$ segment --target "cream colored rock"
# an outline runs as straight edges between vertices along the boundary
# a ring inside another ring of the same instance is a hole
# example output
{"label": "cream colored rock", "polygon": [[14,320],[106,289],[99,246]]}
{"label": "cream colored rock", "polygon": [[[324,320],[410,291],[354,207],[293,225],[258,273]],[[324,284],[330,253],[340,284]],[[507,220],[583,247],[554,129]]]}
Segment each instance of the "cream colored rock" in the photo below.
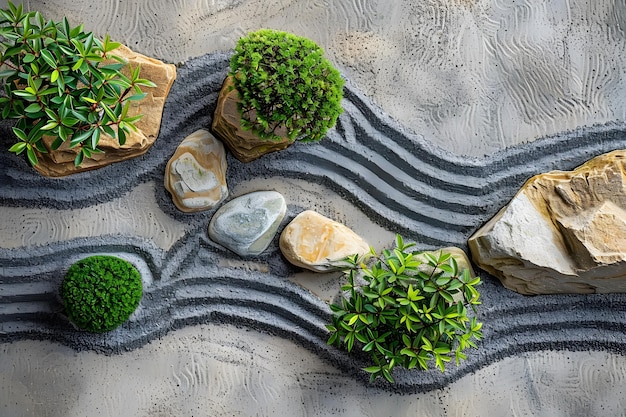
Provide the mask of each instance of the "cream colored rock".
{"label": "cream colored rock", "polygon": [[425,258],[424,253],[429,253],[435,256],[439,256],[441,252],[450,254],[455,260],[457,264],[459,272],[468,269],[471,277],[475,277],[476,275],[469,258],[467,254],[461,249],[457,247],[447,247],[439,249],[425,252],[416,256],[416,258],[422,262],[426,263],[427,261],[426,256]]}
{"label": "cream colored rock", "polygon": [[136,123],[137,131],[127,136],[126,144],[120,146],[118,141],[103,133],[98,146],[104,153],[94,155],[93,159],[85,159],[79,168],[74,166],[77,149],[70,149],[67,141],[56,150],[52,151],[51,146],[54,138],[44,137],[43,142],[50,153],[44,154],[38,153],[39,164],[34,167],[43,175],[53,177],[60,177],[83,171],[95,169],[114,163],[142,155],[150,148],[157,138],[159,133],[163,110],[167,96],[176,77],[176,67],[172,64],[166,64],[160,61],[135,52],[123,45],[114,50],[115,54],[127,60],[132,67],[141,66],[141,78],[148,79],[156,84],[155,88],[141,87],[147,95],[142,100],[132,101],[128,114],[132,116],[143,114],[142,118]]}
{"label": "cream colored rock", "polygon": [[166,167],[164,185],[172,196],[173,201],[179,210],[186,212],[195,212],[213,208],[225,199],[229,195],[226,180],[227,163],[225,150],[222,143],[206,130],[200,129],[184,139],[178,147]]}
{"label": "cream colored rock", "polygon": [[227,77],[224,82],[219,95],[212,125],[212,130],[215,135],[222,140],[235,157],[242,162],[250,162],[268,153],[281,150],[286,148],[293,143],[286,135],[284,129],[277,132],[278,136],[285,136],[280,140],[267,140],[261,138],[250,130],[244,130],[241,126],[241,117],[237,108],[238,96],[237,90],[233,89],[234,86],[231,77]]}
{"label": "cream colored rock", "polygon": [[369,245],[359,236],[346,226],[325,217],[313,211],[309,210],[301,213],[292,220],[285,228],[280,237],[279,246],[286,259],[293,264],[317,272],[326,272],[337,268],[335,265],[346,257],[355,254],[363,255],[370,251]]}
{"label": "cream colored rock", "polygon": [[504,286],[523,294],[572,293],[599,293],[626,292],[626,151],[620,150],[599,156],[570,172],[556,171],[536,176],[529,180],[508,205],[469,239],[469,246],[475,263],[501,280]]}

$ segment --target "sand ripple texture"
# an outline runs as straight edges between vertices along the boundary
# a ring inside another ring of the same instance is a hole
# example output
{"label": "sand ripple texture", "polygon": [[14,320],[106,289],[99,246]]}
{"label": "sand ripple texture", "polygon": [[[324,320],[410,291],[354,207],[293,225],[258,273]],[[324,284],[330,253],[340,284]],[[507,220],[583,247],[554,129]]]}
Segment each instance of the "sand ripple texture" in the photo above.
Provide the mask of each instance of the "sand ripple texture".
{"label": "sand ripple texture", "polygon": [[168,0],[134,1],[101,0],[96,2],[59,0],[37,1],[25,1],[27,7],[40,9],[45,15],[58,19],[66,14],[74,23],[85,22],[88,29],[102,35],[106,32],[139,51],[174,63],[213,52],[230,50],[241,35],[261,27],[288,30],[313,39],[323,46],[331,60],[370,97],[404,126],[424,135],[426,139],[459,155],[480,156],[551,134],[599,123],[626,120],[626,9],[623,0],[576,0],[547,2],[540,0],[313,0]]}
{"label": "sand ripple texture", "polygon": [[607,352],[530,352],[489,365],[452,383],[447,387],[419,395],[396,395],[360,384],[341,371],[312,356],[290,341],[227,326],[202,325],[185,328],[132,352],[105,358],[93,352],[78,352],[50,343],[19,342],[0,346],[0,353],[10,361],[0,361],[0,401],[5,399],[2,410],[5,417],[78,417],[87,415],[91,417],[250,416],[373,416],[442,416],[459,417],[482,416],[622,416],[625,405],[623,387],[626,371],[624,357]]}
{"label": "sand ripple texture", "polygon": [[[0,205],[17,209],[59,210],[71,217],[73,212],[112,202],[138,189],[154,194],[152,210],[186,226],[183,235],[167,249],[141,234],[130,237],[119,234],[71,237],[39,246],[0,249],[0,342],[26,338],[58,341],[75,349],[117,353],[138,348],[176,328],[203,323],[229,323],[246,326],[288,339],[364,383],[364,358],[352,356],[326,345],[327,333],[324,326],[331,318],[327,302],[288,279],[298,271],[283,261],[276,241],[254,262],[259,268],[242,268],[240,258],[207,239],[206,229],[211,213],[182,214],[176,210],[163,187],[144,187],[144,183],[161,184],[166,162],[183,138],[199,128],[210,126],[211,116],[230,56],[218,53],[191,60],[179,69],[178,77],[166,104],[160,138],[143,157],[61,179],[42,178],[22,160],[6,152],[0,153]],[[229,157],[228,178],[233,189],[260,178],[281,178],[323,186],[351,204],[374,224],[418,242],[423,249],[447,245],[465,246],[466,239],[510,199],[527,177],[551,169],[570,169],[603,152],[626,146],[626,126],[616,123],[580,129],[517,146],[482,159],[458,157],[433,146],[422,137],[407,132],[372,103],[348,81],[339,124],[321,144],[297,145],[245,165]],[[424,392],[444,387],[463,376],[513,355],[549,349],[566,350],[605,350],[623,354],[626,348],[626,294],[524,297],[506,290],[494,279],[486,276],[482,291],[484,299],[480,317],[486,325],[480,351],[472,352],[468,361],[445,372],[397,372],[398,383],[393,389],[402,392]],[[94,253],[113,253],[139,257],[142,269],[150,272],[141,306],[126,325],[110,333],[98,336],[75,331],[63,315],[56,292],[65,270],[79,257]],[[190,370],[177,376],[183,385],[205,377]],[[317,206],[333,211],[322,192],[311,195]],[[287,221],[306,208],[289,202]],[[0,147],[8,146],[10,133],[4,125]],[[221,381],[226,386],[235,382]]]}

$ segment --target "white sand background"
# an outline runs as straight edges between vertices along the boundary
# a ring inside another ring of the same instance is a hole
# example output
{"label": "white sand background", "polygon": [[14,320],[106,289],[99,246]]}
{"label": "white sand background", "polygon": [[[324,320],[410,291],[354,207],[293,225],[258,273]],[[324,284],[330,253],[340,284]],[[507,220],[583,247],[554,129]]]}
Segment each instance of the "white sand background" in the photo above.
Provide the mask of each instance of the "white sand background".
{"label": "white sand background", "polygon": [[352,416],[392,417],[407,416],[622,416],[626,405],[623,389],[626,378],[626,364],[621,357],[602,352],[552,353],[536,352],[505,359],[464,377],[445,388],[424,394],[398,395],[369,388],[345,376],[299,346],[288,341],[230,326],[208,326],[200,325],[179,330],[136,351],[117,356],[108,357],[89,352],[78,353],[51,343],[26,341],[0,345],[0,382],[0,415],[27,417],[121,416],[130,417],[210,416]]}
{"label": "white sand background", "polygon": [[[105,33],[139,51],[173,63],[208,53],[232,49],[237,39],[247,31],[267,27],[291,31],[317,40],[340,70],[395,119],[437,145],[462,155],[479,156],[543,136],[581,126],[626,119],[626,42],[624,38],[626,7],[625,1],[401,0],[239,0],[26,0],[25,8],[40,10],[48,18],[66,17],[101,35]],[[52,343],[24,341],[0,345],[0,416],[389,416],[622,415],[626,360],[622,356],[599,352],[536,352],[505,359],[429,394],[395,395],[359,385],[308,351],[290,341],[231,326],[205,325],[184,328],[133,352],[115,356],[76,351]],[[184,232],[185,226],[167,218],[153,201],[153,184],[143,184],[118,200],[73,212],[76,222],[65,224],[63,211],[3,207],[0,218],[3,246],[10,248],[111,233],[152,238],[165,250]],[[336,216],[376,246],[389,243],[390,233],[353,216],[349,207],[336,203]],[[121,221],[104,218],[96,227],[86,224],[97,213],[119,213]],[[167,225],[167,232],[156,238],[151,226],[156,221]],[[297,199],[298,185],[284,191],[288,198]],[[234,192],[238,193],[264,185],[251,183]],[[318,190],[319,204],[329,196]],[[30,225],[24,232],[16,224]]]}

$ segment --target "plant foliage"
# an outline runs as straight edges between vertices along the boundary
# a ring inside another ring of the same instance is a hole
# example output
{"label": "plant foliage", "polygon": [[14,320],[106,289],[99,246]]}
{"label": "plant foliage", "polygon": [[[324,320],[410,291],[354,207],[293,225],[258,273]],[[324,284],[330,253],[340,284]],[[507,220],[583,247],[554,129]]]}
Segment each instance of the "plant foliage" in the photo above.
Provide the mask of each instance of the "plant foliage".
{"label": "plant foliage", "polygon": [[142,283],[140,274],[134,266],[125,260],[112,256],[93,256],[81,260],[75,263],[69,268],[61,287],[61,292],[67,316],[76,326],[87,331],[100,333],[109,331],[116,328],[128,319],[138,306],[142,296]]}
{"label": "plant foliage", "polygon": [[43,134],[56,137],[50,148],[57,149],[64,142],[69,140],[69,148],[80,148],[75,160],[75,165],[80,165],[84,158],[91,158],[92,154],[102,152],[98,147],[99,138],[105,133],[118,140],[123,145],[128,134],[136,129],[135,123],[142,115],[128,116],[130,100],[140,100],[145,96],[140,87],[155,87],[153,82],[140,78],[140,67],[129,68],[129,76],[123,75],[122,70],[127,65],[122,58],[111,53],[121,44],[112,42],[107,35],[101,42],[91,32],[85,33],[82,25],[72,28],[66,19],[59,23],[44,20],[39,12],[24,12],[22,5],[16,6],[9,1],[7,9],[0,9],[0,77],[4,84],[4,96],[0,98],[1,117],[19,120],[13,130],[19,141],[8,150],[17,154],[25,152],[31,164],[36,165],[38,160],[35,150],[44,153],[48,152],[42,141]]}
{"label": "plant foliage", "polygon": [[363,370],[369,373],[371,382],[380,376],[393,383],[392,370],[397,364],[409,370],[417,366],[426,370],[432,362],[443,372],[445,365],[454,358],[457,364],[467,356],[462,352],[469,347],[476,347],[474,340],[480,340],[482,323],[468,316],[467,307],[471,306],[475,314],[475,306],[480,304],[479,293],[475,287],[481,283],[480,277],[472,278],[468,270],[459,271],[456,261],[450,254],[440,252],[438,256],[427,252],[413,252],[408,250],[415,244],[405,244],[401,236],[397,235],[395,250],[384,250],[379,257],[372,248],[370,262],[365,263],[356,256],[346,259],[350,267],[345,273],[348,283],[341,288],[348,293],[342,298],[342,305],[330,305],[333,312],[333,323],[326,326],[331,333],[328,343],[337,346],[344,345],[350,352],[356,345],[369,354],[374,363]]}
{"label": "plant foliage", "polygon": [[231,58],[229,75],[233,77],[234,86],[240,95],[239,110],[242,116],[241,124],[244,129],[250,129],[265,139],[275,139],[280,136],[275,133],[282,128],[286,129],[287,135],[291,140],[320,141],[328,129],[334,126],[339,115],[342,111],[341,104],[344,83],[339,73],[323,55],[323,50],[311,40],[285,32],[266,29],[261,29],[240,39]]}

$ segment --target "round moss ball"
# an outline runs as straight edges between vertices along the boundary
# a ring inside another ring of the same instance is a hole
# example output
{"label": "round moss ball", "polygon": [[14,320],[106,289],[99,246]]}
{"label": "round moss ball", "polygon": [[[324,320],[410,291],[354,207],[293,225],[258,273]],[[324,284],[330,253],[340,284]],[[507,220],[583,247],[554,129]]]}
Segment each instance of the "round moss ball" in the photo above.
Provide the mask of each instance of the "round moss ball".
{"label": "round moss ball", "polygon": [[129,262],[114,256],[99,256],[87,257],[75,263],[69,268],[61,287],[61,294],[67,316],[75,325],[84,330],[98,333],[110,331],[116,328],[128,319],[138,306],[142,296],[142,285],[141,276],[137,269]]}

